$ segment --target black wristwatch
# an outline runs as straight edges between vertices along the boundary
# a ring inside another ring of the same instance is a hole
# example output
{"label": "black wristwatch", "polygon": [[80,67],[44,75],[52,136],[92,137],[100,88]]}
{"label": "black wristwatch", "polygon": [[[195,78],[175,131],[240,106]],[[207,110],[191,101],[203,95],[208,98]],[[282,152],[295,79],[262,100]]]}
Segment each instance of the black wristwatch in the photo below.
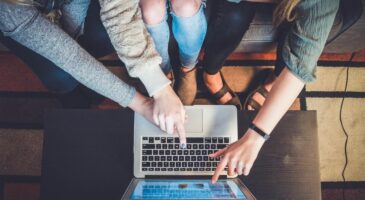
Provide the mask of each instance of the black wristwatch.
{"label": "black wristwatch", "polygon": [[250,123],[249,128],[257,133],[263,137],[266,142],[270,137],[270,135],[269,135],[262,130],[252,123]]}

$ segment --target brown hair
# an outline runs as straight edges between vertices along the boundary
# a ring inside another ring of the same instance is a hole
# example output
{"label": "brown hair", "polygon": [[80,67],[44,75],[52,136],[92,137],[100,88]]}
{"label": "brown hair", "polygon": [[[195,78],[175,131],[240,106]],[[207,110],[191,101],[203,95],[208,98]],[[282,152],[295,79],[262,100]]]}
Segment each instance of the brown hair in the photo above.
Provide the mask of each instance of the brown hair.
{"label": "brown hair", "polygon": [[286,21],[290,22],[296,19],[296,14],[294,13],[294,9],[298,4],[301,1],[299,0],[277,0],[278,2],[278,3],[275,10],[274,9],[273,19],[273,23],[275,27],[278,27],[282,22]]}

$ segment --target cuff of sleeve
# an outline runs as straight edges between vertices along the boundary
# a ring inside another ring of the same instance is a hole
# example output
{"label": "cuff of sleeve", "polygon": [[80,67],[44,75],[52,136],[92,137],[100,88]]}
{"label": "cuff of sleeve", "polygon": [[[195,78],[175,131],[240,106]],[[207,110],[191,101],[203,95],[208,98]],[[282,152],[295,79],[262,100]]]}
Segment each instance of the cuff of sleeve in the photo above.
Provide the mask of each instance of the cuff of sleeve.
{"label": "cuff of sleeve", "polygon": [[128,90],[122,98],[121,96],[121,101],[117,102],[123,107],[125,107],[129,106],[129,105],[133,99],[136,93],[136,89],[135,88],[130,86],[128,89]]}
{"label": "cuff of sleeve", "polygon": [[161,67],[155,67],[140,75],[139,78],[144,85],[150,97],[154,96],[154,94],[163,88],[171,83],[172,82],[168,79],[167,78],[160,68]]}

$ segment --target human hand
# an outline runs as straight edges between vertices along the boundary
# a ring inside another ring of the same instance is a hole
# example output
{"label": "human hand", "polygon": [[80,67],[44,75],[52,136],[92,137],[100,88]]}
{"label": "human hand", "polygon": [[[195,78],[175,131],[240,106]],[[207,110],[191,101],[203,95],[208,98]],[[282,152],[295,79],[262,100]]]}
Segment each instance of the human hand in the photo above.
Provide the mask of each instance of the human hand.
{"label": "human hand", "polygon": [[154,122],[158,125],[161,129],[169,134],[173,134],[175,130],[179,136],[180,140],[180,144],[186,145],[185,126],[184,128],[185,118],[185,110],[180,100],[170,86],[166,86],[166,87],[157,92],[154,96],[153,117]]}
{"label": "human hand", "polygon": [[214,153],[208,156],[215,158],[216,157],[223,156],[212,178],[212,183],[215,183],[218,179],[220,174],[227,165],[228,167],[228,176],[234,176],[236,172],[239,176],[243,174],[246,176],[248,175],[254,163],[261,148],[265,141],[264,138],[250,129],[248,129],[245,134],[242,138],[223,149],[221,149]]}
{"label": "human hand", "polygon": [[154,103],[153,99],[148,97],[144,96],[138,92],[136,92],[136,94],[132,100],[128,107],[129,107],[134,111],[138,113],[148,120],[152,123],[154,123],[153,116],[153,107]]}

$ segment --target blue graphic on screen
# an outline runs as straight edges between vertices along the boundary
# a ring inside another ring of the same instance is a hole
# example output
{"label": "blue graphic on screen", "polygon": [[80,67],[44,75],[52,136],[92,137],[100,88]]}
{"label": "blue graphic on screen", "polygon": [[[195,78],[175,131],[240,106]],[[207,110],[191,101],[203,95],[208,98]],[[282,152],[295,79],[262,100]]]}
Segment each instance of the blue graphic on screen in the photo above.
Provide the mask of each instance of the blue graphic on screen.
{"label": "blue graphic on screen", "polygon": [[220,180],[215,184],[211,184],[210,180],[141,180],[137,185],[134,191],[131,196],[131,199],[223,199],[246,199],[245,196],[233,180]]}

